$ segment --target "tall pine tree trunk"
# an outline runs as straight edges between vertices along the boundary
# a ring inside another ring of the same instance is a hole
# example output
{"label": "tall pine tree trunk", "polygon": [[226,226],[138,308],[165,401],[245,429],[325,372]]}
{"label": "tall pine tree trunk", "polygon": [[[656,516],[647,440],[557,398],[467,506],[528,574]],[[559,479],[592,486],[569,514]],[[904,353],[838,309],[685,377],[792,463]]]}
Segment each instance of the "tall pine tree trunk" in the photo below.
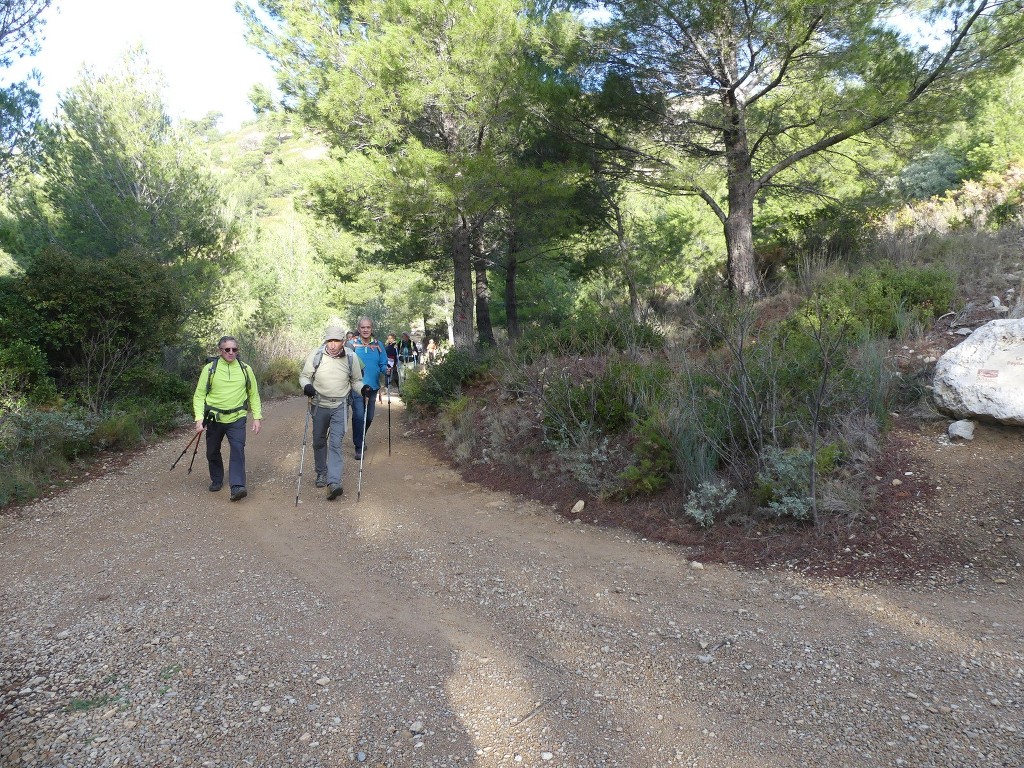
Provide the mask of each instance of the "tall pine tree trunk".
{"label": "tall pine tree trunk", "polygon": [[640,322],[642,318],[642,313],[636,275],[631,258],[631,244],[626,231],[626,224],[621,205],[618,199],[614,198],[611,202],[615,218],[615,230],[619,260],[624,277],[627,284],[631,315],[636,322]]}
{"label": "tall pine tree trunk", "polygon": [[519,323],[517,291],[518,253],[521,246],[518,232],[514,227],[509,236],[507,259],[506,263],[504,307],[505,305],[507,333],[510,339],[521,339],[522,331]]}
{"label": "tall pine tree trunk", "polygon": [[753,181],[750,150],[743,112],[735,93],[731,92],[725,96],[725,107],[731,118],[724,135],[728,172],[728,213],[724,221],[724,231],[727,249],[729,284],[730,288],[735,294],[746,297],[759,295],[761,288],[753,246],[753,207],[757,189]]}
{"label": "tall pine tree trunk", "polygon": [[473,346],[473,296],[472,247],[469,227],[465,218],[459,213],[453,232],[452,243],[452,254],[454,273],[454,301],[452,323],[452,339],[455,348],[468,348]]}
{"label": "tall pine tree trunk", "polygon": [[476,226],[473,231],[472,245],[473,251],[473,263],[475,275],[476,317],[479,344],[495,345],[495,341],[489,308],[490,291],[489,291],[487,270],[488,264],[484,251],[482,239],[482,230]]}

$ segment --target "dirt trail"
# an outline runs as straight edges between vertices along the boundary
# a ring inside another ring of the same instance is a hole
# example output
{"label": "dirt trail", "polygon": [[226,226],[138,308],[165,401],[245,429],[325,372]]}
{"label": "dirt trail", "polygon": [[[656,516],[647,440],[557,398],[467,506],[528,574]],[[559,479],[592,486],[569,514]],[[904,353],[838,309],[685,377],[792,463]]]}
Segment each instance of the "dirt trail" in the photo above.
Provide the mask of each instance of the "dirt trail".
{"label": "dirt trail", "polygon": [[386,404],[370,430],[361,501],[355,501],[358,464],[347,453],[343,497],[331,503],[313,486],[312,451],[307,449],[302,504],[294,506],[304,399],[266,403],[264,430],[248,444],[249,497],[238,504],[210,492],[202,454],[190,476],[184,462],[167,471],[189,435],[148,449],[124,468],[0,519],[0,610],[5,618],[0,667],[0,765],[370,766],[1021,766],[1024,762],[1024,606],[1020,573],[998,584],[974,571],[904,586],[808,579],[786,571],[751,572],[690,562],[687,553],[621,533],[568,522],[539,504],[466,484],[405,432],[400,402],[393,405],[393,452],[388,456]]}

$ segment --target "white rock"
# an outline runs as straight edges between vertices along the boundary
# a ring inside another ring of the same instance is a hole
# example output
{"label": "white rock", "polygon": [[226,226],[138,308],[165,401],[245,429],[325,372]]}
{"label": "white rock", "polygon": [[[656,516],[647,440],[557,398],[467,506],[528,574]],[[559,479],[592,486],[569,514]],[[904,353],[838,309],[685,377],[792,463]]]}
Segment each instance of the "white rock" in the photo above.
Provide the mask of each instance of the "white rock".
{"label": "white rock", "polygon": [[547,761],[552,760],[554,756],[552,752],[546,751],[541,753],[542,760]]}
{"label": "white rock", "polygon": [[571,510],[571,514],[575,515],[581,513],[585,506],[585,502],[582,500],[578,500],[574,505]]}
{"label": "white rock", "polygon": [[704,563],[697,561],[692,561],[690,564],[691,569],[698,570],[704,570]]}
{"label": "white rock", "polygon": [[966,440],[973,440],[976,423],[973,421],[964,419],[956,421],[950,424],[948,428],[948,435],[951,439],[960,438]]}
{"label": "white rock", "polygon": [[977,329],[970,338],[945,353],[938,362],[935,370],[933,396],[938,409],[959,419],[983,419],[1011,425],[1024,425],[1024,320],[993,320]]}
{"label": "white rock", "polygon": [[424,733],[426,729],[424,723],[418,719],[417,721],[413,722],[409,727],[410,732],[415,735]]}
{"label": "white rock", "polygon": [[315,682],[319,685],[324,686],[328,685],[331,681],[331,679],[327,677],[321,677]]}

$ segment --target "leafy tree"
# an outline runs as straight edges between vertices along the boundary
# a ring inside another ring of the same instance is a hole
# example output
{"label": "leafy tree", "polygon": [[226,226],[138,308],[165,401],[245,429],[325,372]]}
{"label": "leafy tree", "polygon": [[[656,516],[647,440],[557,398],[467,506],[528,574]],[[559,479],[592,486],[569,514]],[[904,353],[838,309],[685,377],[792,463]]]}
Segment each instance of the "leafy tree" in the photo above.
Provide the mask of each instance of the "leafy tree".
{"label": "leafy tree", "polygon": [[990,79],[983,86],[979,109],[955,128],[952,138],[945,144],[953,155],[964,160],[963,175],[968,178],[977,179],[990,170],[1000,171],[1012,164],[1024,160],[1024,129],[1020,118],[1024,111],[1024,64],[1020,64],[1009,76]]}
{"label": "leafy tree", "polygon": [[[720,220],[725,233],[730,287],[744,296],[760,291],[753,236],[755,201],[770,188],[801,189],[800,166],[820,153],[840,152],[852,138],[898,124],[924,126],[947,117],[964,102],[979,79],[1007,71],[1014,63],[1024,35],[1024,4],[1018,0],[933,0],[927,3],[848,0],[824,4],[787,0],[768,4],[731,0],[615,0],[599,4],[611,14],[601,34],[607,102],[640,111],[647,121],[646,144],[642,145],[647,181],[676,192],[700,196]],[[924,45],[899,32],[891,20],[898,16],[937,34]]]}
{"label": "leafy tree", "polygon": [[265,85],[261,83],[256,83],[251,88],[248,95],[248,99],[256,116],[275,111],[275,105],[273,97],[269,88]]}
{"label": "leafy tree", "polygon": [[25,239],[22,259],[29,259],[43,247],[56,246],[80,258],[107,258],[126,252],[144,254],[173,273],[186,298],[179,321],[205,322],[219,293],[218,279],[232,263],[233,231],[225,216],[219,189],[198,153],[173,129],[150,71],[137,51],[127,57],[123,72],[112,75],[83,72],[80,81],[62,96],[60,117],[44,135],[39,178],[21,190],[18,210]]}
{"label": "leafy tree", "polygon": [[[8,184],[18,160],[31,157],[36,149],[33,141],[38,120],[39,96],[30,83],[39,77],[34,75],[30,79],[0,87],[0,184]],[[38,36],[40,28],[43,24],[42,14],[49,6],[52,0],[6,0],[0,7],[0,69],[9,68],[15,58],[36,53],[39,45]]]}
{"label": "leafy tree", "polygon": [[35,53],[38,49],[38,41],[37,37],[40,26],[44,23],[42,13],[51,4],[51,0],[6,0],[0,8],[0,67],[9,67],[14,58]]}
{"label": "leafy tree", "polygon": [[65,390],[73,390],[92,410],[100,411],[130,370],[161,363],[161,350],[205,331],[222,288],[218,282],[232,264],[232,229],[224,217],[219,190],[200,158],[172,128],[146,69],[130,65],[120,76],[86,73],[62,98],[60,118],[44,132],[39,172],[18,185],[12,209],[18,219],[17,236],[7,240],[22,269],[4,277],[0,297],[0,347],[25,339],[46,353],[53,374],[59,374]]}
{"label": "leafy tree", "polygon": [[371,0],[350,4],[327,4],[306,0],[286,4],[260,0],[264,15],[239,3],[254,42],[276,63],[283,98],[338,149],[336,166],[328,170],[316,189],[317,208],[345,225],[376,234],[380,257],[399,263],[433,259],[447,252],[454,286],[453,333],[457,346],[472,343],[474,304],[481,339],[492,336],[487,318],[487,227],[502,208],[502,182],[514,171],[518,134],[509,128],[534,118],[531,109],[541,109],[537,83],[558,87],[558,77],[542,78],[541,72],[553,72],[549,62],[557,37],[565,33],[564,20],[513,0],[489,0],[458,8],[440,0]]}

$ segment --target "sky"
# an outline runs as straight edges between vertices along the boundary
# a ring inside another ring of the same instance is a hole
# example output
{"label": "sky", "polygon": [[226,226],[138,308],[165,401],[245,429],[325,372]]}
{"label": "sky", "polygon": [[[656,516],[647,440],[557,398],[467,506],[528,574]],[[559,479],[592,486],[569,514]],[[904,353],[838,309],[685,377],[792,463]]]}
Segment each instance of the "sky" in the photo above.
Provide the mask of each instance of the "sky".
{"label": "sky", "polygon": [[101,73],[115,70],[125,51],[136,43],[144,47],[152,68],[162,72],[167,86],[162,95],[171,118],[199,119],[214,110],[224,113],[219,128],[231,131],[253,116],[247,97],[251,86],[258,81],[272,88],[275,81],[268,59],[245,43],[243,22],[234,9],[234,0],[56,0],[43,16],[41,51],[36,56],[19,60],[10,69],[0,73],[0,82],[20,80],[34,67],[43,75],[40,90],[44,117],[52,117],[58,107],[58,96],[76,81],[83,64]]}

